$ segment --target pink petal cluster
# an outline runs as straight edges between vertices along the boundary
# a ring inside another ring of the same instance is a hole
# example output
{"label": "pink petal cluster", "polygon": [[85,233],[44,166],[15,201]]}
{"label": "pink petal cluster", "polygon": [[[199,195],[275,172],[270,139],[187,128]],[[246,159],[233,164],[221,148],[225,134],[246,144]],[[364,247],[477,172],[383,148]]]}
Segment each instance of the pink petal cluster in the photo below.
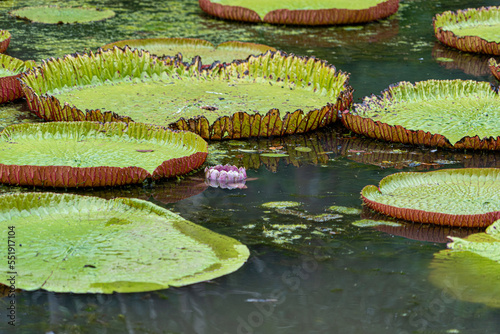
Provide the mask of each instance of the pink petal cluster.
{"label": "pink petal cluster", "polygon": [[238,167],[227,164],[225,165],[218,165],[211,167],[205,167],[205,174],[206,180],[209,185],[213,187],[230,188],[228,189],[239,188],[244,188],[244,181],[247,177],[246,173],[246,169],[243,167],[238,168]]}

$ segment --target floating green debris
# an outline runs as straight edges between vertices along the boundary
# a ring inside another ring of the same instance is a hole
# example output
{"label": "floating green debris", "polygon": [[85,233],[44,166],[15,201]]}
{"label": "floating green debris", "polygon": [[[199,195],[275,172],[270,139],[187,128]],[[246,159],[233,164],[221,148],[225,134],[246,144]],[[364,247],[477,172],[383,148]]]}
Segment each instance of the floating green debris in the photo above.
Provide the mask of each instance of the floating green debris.
{"label": "floating green debris", "polygon": [[454,59],[451,58],[439,57],[434,59],[438,60],[436,61],[443,62],[454,62]]}
{"label": "floating green debris", "polygon": [[283,153],[264,153],[260,154],[261,157],[274,158],[280,158],[287,157],[290,155]]}
{"label": "floating green debris", "polygon": [[282,208],[296,207],[301,205],[303,204],[299,202],[287,201],[277,201],[275,202],[267,202],[261,205],[262,207],[267,208],[271,208],[275,209]]}
{"label": "floating green debris", "polygon": [[318,222],[323,222],[337,219],[342,218],[342,215],[334,214],[321,214],[315,215],[307,214],[303,212],[286,208],[276,208],[276,212],[277,212],[281,214],[291,215],[304,219],[311,221]]}
{"label": "floating green debris", "polygon": [[311,152],[312,150],[311,148],[307,147],[295,147],[295,150],[301,152]]}
{"label": "floating green debris", "polygon": [[342,214],[351,215],[356,215],[361,214],[362,210],[355,208],[348,207],[342,206],[331,206],[327,208],[327,210],[340,213]]}
{"label": "floating green debris", "polygon": [[352,223],[354,226],[361,227],[371,227],[383,225],[398,227],[402,226],[403,225],[395,222],[379,220],[363,219],[359,220]]}
{"label": "floating green debris", "polygon": [[302,229],[304,230],[308,228],[307,225],[303,224],[285,225],[287,224],[272,224],[268,228],[264,227],[263,233],[265,237],[272,238],[273,242],[278,244],[291,243],[295,240],[302,238],[302,236],[298,234],[294,234],[295,230]]}

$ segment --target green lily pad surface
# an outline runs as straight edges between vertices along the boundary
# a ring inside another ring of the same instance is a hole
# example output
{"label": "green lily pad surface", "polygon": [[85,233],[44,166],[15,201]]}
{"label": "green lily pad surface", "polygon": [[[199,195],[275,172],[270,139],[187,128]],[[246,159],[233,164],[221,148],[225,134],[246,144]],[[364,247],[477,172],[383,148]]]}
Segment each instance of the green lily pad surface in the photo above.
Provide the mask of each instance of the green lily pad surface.
{"label": "green lily pad surface", "polygon": [[237,0],[199,0],[200,7],[209,14],[223,18],[243,21],[288,24],[316,25],[353,23],[366,22],[386,17],[396,12],[399,4],[399,0],[360,0],[356,1],[336,0],[312,0],[281,1],[257,0],[253,1]]}
{"label": "green lily pad surface", "polygon": [[362,104],[355,104],[353,111],[344,113],[342,120],[345,126],[355,132],[367,135],[374,138],[406,143],[446,147],[500,150],[500,97],[497,89],[492,88],[488,82],[484,82],[456,80],[430,80],[412,84],[404,81],[383,91],[381,96],[375,96],[367,97]]}
{"label": "green lily pad surface", "polygon": [[[146,201],[121,198],[106,200],[94,197],[48,193],[25,193],[0,196],[0,230],[5,236],[14,235],[15,262],[13,269],[6,266],[0,267],[1,283],[8,284],[9,271],[17,272],[16,287],[25,290],[41,289],[58,292],[89,293],[140,292],[164,289],[170,286],[181,286],[212,279],[233,272],[243,265],[249,255],[248,249],[237,241],[196,225],[169,211]],[[0,250],[2,258],[7,258],[8,246]]]}
{"label": "green lily pad surface", "polygon": [[500,55],[500,7],[492,7],[474,9],[476,8],[471,8],[454,12],[449,11],[436,15],[433,20],[435,34],[439,41],[447,45],[463,51]]}
{"label": "green lily pad surface", "polygon": [[222,43],[216,46],[206,40],[189,38],[153,38],[147,39],[124,40],[108,44],[102,47],[104,49],[109,49],[115,46],[122,48],[126,46],[139,49],[145,50],[159,57],[170,56],[174,56],[180,53],[184,61],[189,61],[196,56],[200,56],[204,64],[210,64],[216,61],[225,62],[230,62],[237,59],[245,59],[250,55],[255,55],[263,53],[267,51],[277,51],[272,47],[260,44],[250,43],[246,43],[234,41]]}
{"label": "green lily pad surface", "polygon": [[36,7],[26,7],[11,11],[10,14],[15,17],[29,21],[38,23],[53,24],[61,24],[84,23],[104,20],[115,16],[115,13],[111,10],[102,10],[93,8],[71,7],[47,6],[40,6]]}
{"label": "green lily pad surface", "polygon": [[108,123],[102,124],[91,122],[56,122],[58,123],[19,124],[8,127],[0,133],[0,181],[7,184],[64,187],[80,187],[109,186],[143,182],[147,178],[155,179],[182,175],[200,167],[204,162],[208,152],[207,143],[197,135],[187,132],[174,132],[168,129],[139,123]]}
{"label": "green lily pad surface", "polygon": [[364,187],[362,191],[362,197],[365,204],[371,209],[396,218],[423,223],[432,223],[441,225],[473,227],[484,227],[491,224],[500,217],[500,169],[492,168],[466,168],[462,169],[448,169],[422,173],[412,172],[407,172],[392,174],[381,180],[379,187],[371,185]]}
{"label": "green lily pad surface", "polygon": [[7,49],[11,39],[11,35],[9,31],[5,30],[0,30],[0,53],[4,53]]}
{"label": "green lily pad surface", "polygon": [[30,108],[39,116],[48,120],[135,121],[160,125],[182,130],[190,130],[210,139],[237,138],[278,135],[306,132],[333,123],[337,118],[337,111],[350,105],[352,101],[352,89],[348,84],[348,76],[322,61],[312,58],[302,58],[278,52],[251,57],[245,61],[202,69],[198,60],[189,65],[169,58],[163,62],[144,51],[114,48],[94,54],[74,55],[48,61],[41,67],[22,76],[22,83]]}
{"label": "green lily pad surface", "polygon": [[445,288],[447,293],[457,299],[472,302],[485,304],[491,307],[500,308],[500,286],[497,279],[500,275],[500,221],[497,221],[487,228],[485,233],[481,233],[473,234],[464,239],[455,237],[452,237],[452,243],[448,244],[449,250],[443,250],[436,254],[434,259],[431,264],[431,268],[430,281],[435,285],[441,288]]}

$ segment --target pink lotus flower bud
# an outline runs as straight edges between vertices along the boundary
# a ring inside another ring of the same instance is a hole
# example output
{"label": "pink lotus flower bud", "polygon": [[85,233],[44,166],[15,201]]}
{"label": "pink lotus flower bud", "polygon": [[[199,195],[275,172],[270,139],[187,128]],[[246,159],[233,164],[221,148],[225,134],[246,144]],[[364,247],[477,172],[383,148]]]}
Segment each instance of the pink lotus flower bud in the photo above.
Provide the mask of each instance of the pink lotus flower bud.
{"label": "pink lotus flower bud", "polygon": [[225,165],[219,165],[211,167],[206,167],[205,170],[206,183],[213,187],[230,188],[228,189],[241,188],[246,188],[244,180],[247,178],[246,169],[243,167],[238,168],[238,167],[227,164]]}

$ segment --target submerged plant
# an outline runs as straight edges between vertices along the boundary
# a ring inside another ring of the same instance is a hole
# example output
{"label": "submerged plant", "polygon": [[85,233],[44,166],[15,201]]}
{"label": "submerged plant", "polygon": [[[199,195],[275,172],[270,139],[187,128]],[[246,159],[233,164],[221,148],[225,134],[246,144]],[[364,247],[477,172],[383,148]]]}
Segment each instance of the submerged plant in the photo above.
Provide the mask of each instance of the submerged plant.
{"label": "submerged plant", "polygon": [[352,101],[352,89],[348,84],[348,75],[315,58],[304,58],[279,52],[269,52],[263,55],[251,56],[245,61],[202,69],[198,57],[190,65],[169,57],[162,61],[145,51],[116,48],[95,53],[70,55],[62,59],[51,59],[38,68],[28,72],[20,78],[31,110],[44,119],[60,121],[137,121],[166,126],[179,130],[190,130],[207,139],[242,138],[265,136],[279,136],[310,131],[336,122],[339,111],[349,107]]}
{"label": "submerged plant", "polygon": [[[95,197],[48,193],[24,193],[0,196],[0,231],[5,235],[14,230],[16,244],[23,247],[16,247],[16,270],[21,273],[16,280],[16,287],[28,291],[42,289],[50,291],[68,293],[127,293],[159,290],[174,286],[182,286],[216,278],[234,271],[243,265],[249,256],[249,249],[236,240],[216,233],[192,223],[165,209],[149,202],[136,199],[117,198],[108,200]],[[0,283],[8,284],[8,266],[3,266],[0,270]],[[8,249],[4,247],[0,253],[6,259]]]}
{"label": "submerged plant", "polygon": [[494,88],[487,82],[456,80],[429,80],[415,83],[403,82],[392,85],[379,96],[366,97],[363,103],[354,105],[353,110],[344,112],[342,116],[342,122],[350,130],[373,138],[409,144],[434,146],[463,149],[477,149],[500,150],[500,98],[498,88]]}
{"label": "submerged plant", "polygon": [[304,0],[286,1],[288,2],[277,1],[255,0],[250,2],[243,0],[199,0],[199,4],[202,10],[210,14],[221,18],[240,21],[273,23],[278,24],[311,25],[352,24],[373,21],[389,16],[397,12],[399,5],[399,0],[360,0],[356,1],[336,0],[319,0],[309,1]]}
{"label": "submerged plant", "polygon": [[403,172],[390,175],[381,180],[379,186],[369,185],[363,188],[361,193],[364,203],[370,208],[389,216],[410,221],[442,225],[468,227],[485,227],[491,224],[500,217],[500,169],[492,168],[465,168],[463,169],[448,169],[429,172]]}
{"label": "submerged plant", "polygon": [[228,189],[239,188],[245,188],[245,181],[247,177],[246,170],[243,166],[239,168],[235,166],[226,164],[227,165],[219,165],[205,168],[205,176],[207,184],[213,187],[230,188]]}
{"label": "submerged plant", "polygon": [[471,8],[454,12],[449,11],[436,15],[433,20],[434,30],[436,36],[438,40],[447,45],[460,50],[468,52],[475,52],[496,55],[500,55],[500,36],[498,32],[500,29],[500,7],[492,7]]}

